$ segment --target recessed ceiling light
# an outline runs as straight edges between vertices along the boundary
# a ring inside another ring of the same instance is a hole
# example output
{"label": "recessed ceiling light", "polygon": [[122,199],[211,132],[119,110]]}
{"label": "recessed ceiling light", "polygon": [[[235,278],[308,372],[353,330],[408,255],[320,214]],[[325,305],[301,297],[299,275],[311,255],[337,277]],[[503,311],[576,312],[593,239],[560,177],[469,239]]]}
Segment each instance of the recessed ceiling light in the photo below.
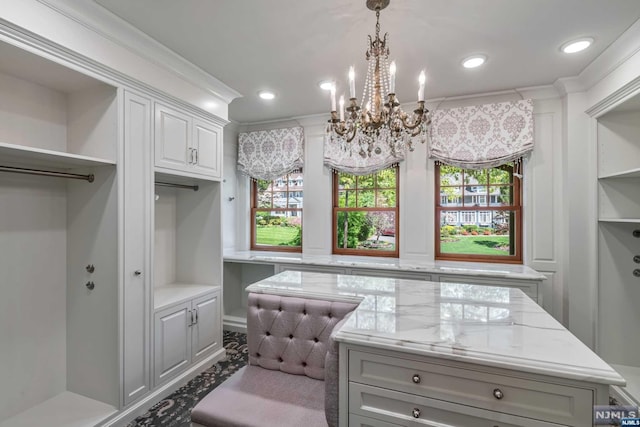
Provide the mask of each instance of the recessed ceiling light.
{"label": "recessed ceiling light", "polygon": [[327,91],[331,90],[331,88],[335,86],[335,83],[332,81],[323,81],[319,82],[319,87],[322,89]]}
{"label": "recessed ceiling light", "polygon": [[562,51],[569,54],[579,52],[588,48],[593,42],[593,38],[583,38],[571,41],[564,44],[561,48]]}
{"label": "recessed ceiling light", "polygon": [[462,64],[464,68],[474,68],[478,67],[482,65],[486,62],[487,57],[483,55],[474,55],[463,60]]}
{"label": "recessed ceiling light", "polygon": [[271,100],[275,98],[276,97],[275,93],[274,93],[270,91],[259,91],[258,94],[259,97],[265,100]]}

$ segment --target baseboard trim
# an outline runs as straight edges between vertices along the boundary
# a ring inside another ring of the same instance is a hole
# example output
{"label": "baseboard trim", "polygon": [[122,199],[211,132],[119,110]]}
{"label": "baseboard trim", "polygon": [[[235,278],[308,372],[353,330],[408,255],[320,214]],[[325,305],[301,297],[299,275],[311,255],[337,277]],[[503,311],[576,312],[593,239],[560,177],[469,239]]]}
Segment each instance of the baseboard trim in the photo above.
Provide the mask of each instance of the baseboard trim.
{"label": "baseboard trim", "polygon": [[177,377],[164,384],[128,407],[117,413],[105,421],[98,425],[102,427],[117,427],[125,425],[137,417],[141,415],[149,408],[177,389],[185,384],[199,374],[205,369],[223,359],[226,355],[226,350],[221,348],[210,356],[197,363]]}

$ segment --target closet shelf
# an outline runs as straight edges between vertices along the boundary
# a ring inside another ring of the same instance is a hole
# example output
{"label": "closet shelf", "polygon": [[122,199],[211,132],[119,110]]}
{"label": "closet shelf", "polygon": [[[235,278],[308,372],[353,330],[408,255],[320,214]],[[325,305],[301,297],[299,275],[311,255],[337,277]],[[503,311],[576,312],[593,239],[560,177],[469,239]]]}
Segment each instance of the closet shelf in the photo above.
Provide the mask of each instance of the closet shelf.
{"label": "closet shelf", "polygon": [[640,168],[636,168],[623,171],[608,174],[600,176],[599,179],[622,178],[640,178]]}
{"label": "closet shelf", "polygon": [[611,223],[640,223],[640,218],[599,218],[598,222]]}
{"label": "closet shelf", "polygon": [[0,142],[0,164],[5,165],[9,164],[30,167],[68,169],[84,167],[115,165],[114,161],[98,158],[68,153],[7,143]]}
{"label": "closet shelf", "polygon": [[169,284],[171,285],[157,286],[154,291],[154,308],[156,311],[166,307],[193,299],[200,296],[205,295],[213,291],[220,289],[221,286],[196,284]]}
{"label": "closet shelf", "polygon": [[0,427],[30,427],[34,426],[83,427],[96,424],[106,419],[117,412],[116,408],[95,400],[70,392],[62,392],[54,397],[19,414],[12,418],[0,423]]}
{"label": "closet shelf", "polygon": [[636,402],[640,402],[640,367],[622,365],[614,364],[610,364],[627,382],[627,386],[623,388],[625,392],[633,397]]}

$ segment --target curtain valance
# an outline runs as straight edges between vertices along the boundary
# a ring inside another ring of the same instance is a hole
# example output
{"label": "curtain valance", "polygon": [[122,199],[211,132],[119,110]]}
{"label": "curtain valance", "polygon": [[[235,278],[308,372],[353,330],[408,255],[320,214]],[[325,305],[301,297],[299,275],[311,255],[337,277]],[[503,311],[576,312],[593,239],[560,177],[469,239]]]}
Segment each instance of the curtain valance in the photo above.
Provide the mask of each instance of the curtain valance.
{"label": "curtain valance", "polygon": [[369,175],[390,167],[395,166],[405,158],[405,151],[393,151],[387,143],[380,143],[373,146],[361,140],[357,136],[350,142],[342,142],[332,141],[330,134],[325,135],[324,150],[324,164],[336,172],[341,172],[356,175]]}
{"label": "curtain valance", "polygon": [[534,145],[533,124],[533,101],[529,100],[505,102],[439,110],[433,112],[429,138],[429,157],[446,164],[467,169],[480,169],[498,166],[520,158],[532,151]]}
{"label": "curtain valance", "polygon": [[254,179],[267,180],[272,180],[301,168],[304,163],[304,133],[302,127],[278,129],[240,133],[238,149],[238,170]]}

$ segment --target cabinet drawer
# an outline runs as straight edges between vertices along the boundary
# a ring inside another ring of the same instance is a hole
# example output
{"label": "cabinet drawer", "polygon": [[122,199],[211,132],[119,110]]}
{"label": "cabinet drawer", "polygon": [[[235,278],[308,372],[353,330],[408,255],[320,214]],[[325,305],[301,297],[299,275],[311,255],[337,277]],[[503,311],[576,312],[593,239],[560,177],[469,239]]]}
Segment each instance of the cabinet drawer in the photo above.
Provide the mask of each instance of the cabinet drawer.
{"label": "cabinet drawer", "polygon": [[[350,426],[352,417],[356,420],[357,416],[370,418],[370,420],[360,418],[360,424],[355,422],[352,424],[377,427],[386,425],[444,427],[558,427],[562,425],[533,419],[525,418],[448,402],[380,388],[354,383],[349,383],[349,410]],[[583,426],[591,424],[579,424]]]}
{"label": "cabinet drawer", "polygon": [[[472,406],[479,408],[569,425],[583,426],[592,424],[593,390],[572,387],[564,385],[529,380],[419,361],[350,350],[349,355],[349,381],[371,385]],[[495,398],[498,393],[502,393],[502,399]]]}
{"label": "cabinet drawer", "polygon": [[380,420],[372,418],[364,417],[359,415],[353,414],[349,414],[348,420],[349,420],[348,426],[351,427],[400,427],[400,424],[395,424]]}
{"label": "cabinet drawer", "polygon": [[391,270],[371,269],[353,268],[350,272],[352,275],[369,276],[391,278],[402,279],[417,280],[430,281],[431,277],[429,274],[421,272],[411,272]]}

